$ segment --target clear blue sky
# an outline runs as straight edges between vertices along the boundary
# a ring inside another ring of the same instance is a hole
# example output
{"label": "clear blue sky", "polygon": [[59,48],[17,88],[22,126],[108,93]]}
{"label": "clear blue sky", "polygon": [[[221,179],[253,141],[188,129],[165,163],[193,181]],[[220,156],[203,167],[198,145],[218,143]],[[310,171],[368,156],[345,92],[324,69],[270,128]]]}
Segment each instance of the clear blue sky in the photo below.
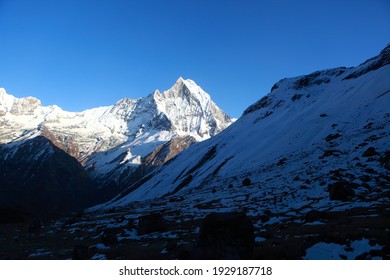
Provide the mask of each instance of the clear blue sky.
{"label": "clear blue sky", "polygon": [[317,70],[341,66],[354,66],[375,55],[390,42],[390,0],[321,0],[317,1],[247,0],[36,0],[0,0],[0,86],[17,97],[34,96],[40,99],[44,105],[56,104],[66,110],[79,111],[97,106],[110,105],[124,97],[135,98],[145,96],[156,89],[165,90],[172,86],[179,76],[192,79],[209,93],[218,106],[234,117],[239,117],[245,108],[269,92],[272,85],[280,79],[309,73]]}

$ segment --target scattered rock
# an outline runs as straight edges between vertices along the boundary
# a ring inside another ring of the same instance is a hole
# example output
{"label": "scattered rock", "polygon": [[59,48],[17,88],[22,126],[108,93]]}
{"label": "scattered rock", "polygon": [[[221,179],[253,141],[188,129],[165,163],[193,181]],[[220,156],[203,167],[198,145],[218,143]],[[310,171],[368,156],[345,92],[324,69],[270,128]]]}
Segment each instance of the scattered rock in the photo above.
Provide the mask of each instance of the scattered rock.
{"label": "scattered rock", "polygon": [[372,122],[367,123],[364,127],[364,129],[370,129],[374,123]]}
{"label": "scattered rock", "polygon": [[364,171],[370,174],[378,174],[378,172],[371,168],[366,168]]}
{"label": "scattered rock", "polygon": [[172,252],[170,251],[174,251],[177,247],[177,245],[178,245],[176,241],[172,240],[173,241],[169,241],[166,246],[167,251]]}
{"label": "scattered rock", "polygon": [[336,133],[334,134],[330,134],[327,136],[326,136],[325,140],[328,142],[332,141],[342,136],[340,135],[342,134]]}
{"label": "scattered rock", "polygon": [[348,259],[347,256],[343,255],[344,254],[339,254],[339,257],[343,260],[347,260]]}
{"label": "scattered rock", "polygon": [[245,178],[242,182],[242,186],[250,186],[252,183],[250,179],[249,178]]}
{"label": "scattered rock", "polygon": [[379,155],[378,151],[377,153],[374,147],[370,147],[361,155],[364,157],[369,157]]}
{"label": "scattered rock", "polygon": [[102,236],[101,235],[101,240],[104,245],[108,247],[109,246],[116,245],[118,242],[117,234],[122,230],[118,228],[110,228],[104,230]]}
{"label": "scattered rock", "polygon": [[154,232],[164,232],[167,228],[167,223],[163,216],[161,214],[157,213],[153,213],[141,217],[139,218],[138,227],[138,233],[139,235],[143,235],[148,234]]}
{"label": "scattered rock", "polygon": [[270,219],[271,218],[267,215],[264,214],[260,216],[260,221],[263,223],[265,223],[269,221]]}
{"label": "scattered rock", "polygon": [[292,99],[290,100],[294,101],[298,100],[304,95],[300,94],[296,94],[290,98]]}
{"label": "scattered rock", "polygon": [[339,156],[343,153],[341,151],[337,150],[328,150],[324,151],[323,155],[318,158],[321,159],[322,159],[326,157],[333,156]]}
{"label": "scattered rock", "polygon": [[390,151],[387,151],[383,153],[382,154],[379,160],[379,161],[383,167],[384,166],[388,171],[390,168]]}
{"label": "scattered rock", "polygon": [[355,195],[355,191],[352,188],[357,186],[357,184],[341,181],[328,185],[328,188],[330,199],[333,200],[350,201],[353,196]]}
{"label": "scattered rock", "polygon": [[308,222],[313,222],[323,220],[328,218],[328,214],[327,213],[315,210],[310,210],[309,212],[305,214],[305,221]]}
{"label": "scattered rock", "polygon": [[367,182],[371,181],[371,177],[367,175],[363,175],[358,178],[363,182]]}
{"label": "scattered rock", "polygon": [[88,260],[89,258],[89,247],[85,245],[75,245],[73,249],[72,258],[74,260]]}
{"label": "scattered rock", "polygon": [[182,196],[174,196],[176,197],[171,197],[169,200],[169,202],[179,202],[184,200],[184,197]]}
{"label": "scattered rock", "polygon": [[229,213],[210,213],[203,221],[200,229],[199,238],[199,244],[196,256],[201,259],[251,259],[255,242],[254,229],[252,224],[244,212],[231,212]]}
{"label": "scattered rock", "polygon": [[116,217],[115,220],[117,223],[123,223],[126,219],[127,218],[123,215]]}

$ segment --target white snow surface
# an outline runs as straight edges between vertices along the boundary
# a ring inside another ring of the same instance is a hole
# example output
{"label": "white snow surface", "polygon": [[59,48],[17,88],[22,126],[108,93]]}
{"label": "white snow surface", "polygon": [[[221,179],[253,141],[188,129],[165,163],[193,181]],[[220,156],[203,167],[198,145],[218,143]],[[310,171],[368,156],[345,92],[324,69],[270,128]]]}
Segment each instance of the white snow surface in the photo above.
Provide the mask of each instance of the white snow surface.
{"label": "white snow surface", "polygon": [[[354,168],[353,158],[360,157],[364,150],[356,148],[370,136],[382,136],[374,142],[380,153],[388,148],[390,129],[389,123],[390,113],[390,64],[351,79],[343,79],[350,74],[357,72],[374,61],[371,60],[355,68],[339,68],[315,72],[310,75],[280,80],[267,96],[248,108],[236,122],[214,137],[192,146],[180,154],[168,164],[158,169],[141,185],[136,188],[131,188],[109,202],[91,209],[99,210],[125,206],[133,202],[160,198],[167,195],[180,195],[192,200],[198,199],[204,202],[224,199],[225,212],[234,208],[237,202],[234,198],[241,194],[235,187],[233,192],[227,188],[227,184],[240,185],[243,178],[250,177],[253,186],[252,190],[241,190],[245,195],[250,194],[247,202],[269,198],[276,201],[280,199],[280,203],[275,202],[275,211],[286,211],[315,203],[318,208],[339,204],[329,200],[326,185],[311,184],[305,189],[298,189],[306,178],[320,178],[331,171],[335,166],[349,170]],[[325,152],[331,150],[336,150],[337,155],[322,158]],[[340,134],[339,138],[330,141],[324,140],[331,134]],[[381,129],[364,129],[371,123]],[[176,88],[172,88],[166,95],[174,95]],[[296,176],[302,176],[298,183],[292,179]],[[283,195],[283,193],[293,193],[294,197]]]}
{"label": "white snow surface", "polygon": [[345,246],[340,244],[334,243],[330,243],[320,242],[311,247],[306,250],[306,255],[304,259],[309,260],[341,260],[343,255],[345,259],[353,260],[358,256],[364,253],[370,252],[372,250],[379,250],[383,247],[378,244],[371,246],[368,239],[363,239],[361,240],[356,240],[352,242],[349,246]]}

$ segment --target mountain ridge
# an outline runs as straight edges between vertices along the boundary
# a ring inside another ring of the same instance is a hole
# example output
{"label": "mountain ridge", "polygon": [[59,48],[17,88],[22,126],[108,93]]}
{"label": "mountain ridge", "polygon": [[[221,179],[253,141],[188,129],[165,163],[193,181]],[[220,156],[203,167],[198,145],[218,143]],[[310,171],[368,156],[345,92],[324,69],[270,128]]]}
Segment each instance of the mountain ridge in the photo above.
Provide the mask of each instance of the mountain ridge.
{"label": "mountain ridge", "polygon": [[[68,112],[55,105],[51,106],[42,106],[40,101],[34,97],[18,98],[6,93],[5,89],[1,89],[0,110],[1,121],[6,125],[10,122],[6,115],[16,115],[16,121],[13,125],[16,129],[3,133],[0,137],[0,143],[10,142],[19,137],[29,130],[37,132],[43,127],[54,133],[60,130],[65,130],[68,135],[75,137],[89,127],[101,134],[108,140],[90,139],[80,139],[79,142],[88,141],[88,146],[96,146],[91,150],[87,147],[80,147],[81,155],[73,155],[81,161],[95,151],[102,151],[107,150],[132,139],[148,125],[152,128],[167,130],[175,130],[181,135],[190,133],[199,140],[207,138],[221,130],[231,123],[230,118],[219,109],[211,100],[210,96],[192,81],[179,78],[171,89],[158,94],[154,93],[145,97],[134,99],[124,98],[112,105],[89,109],[79,112]],[[167,96],[176,91],[176,99],[181,100],[179,95],[189,94],[191,97],[182,98],[187,100],[181,104],[171,101],[172,96]],[[183,120],[179,114],[175,114],[175,110],[182,105],[188,106],[181,112],[191,118]],[[195,119],[188,110],[192,108],[188,105],[199,106],[191,113],[200,113],[204,115]],[[29,122],[23,117],[35,114],[39,116]],[[224,119],[215,123],[213,117],[218,114]],[[211,114],[205,114],[209,109],[200,106],[208,106],[212,108]],[[187,88],[189,83],[197,91],[192,91]],[[55,125],[62,120],[64,125]],[[212,130],[211,135],[207,134],[208,130]],[[170,104],[165,104],[165,100],[169,100]],[[92,135],[94,131],[90,132],[86,132]],[[189,100],[194,96],[193,101]],[[144,114],[145,118],[140,117]],[[200,103],[198,99],[202,99]],[[202,121],[203,117],[206,121]]]}
{"label": "mountain ridge", "polygon": [[[43,106],[39,100],[33,97],[17,98],[8,94],[2,88],[0,95],[0,124],[2,128],[0,135],[0,143],[4,144],[30,139],[41,135],[50,140],[53,144],[78,160],[86,169],[98,188],[116,185],[124,188],[132,173],[137,171],[138,176],[142,176],[141,170],[152,168],[137,168],[143,164],[143,159],[153,152],[159,146],[168,142],[173,138],[191,136],[198,142],[217,134],[233,122],[222,110],[218,108],[207,93],[192,80],[184,80],[181,76],[171,88],[161,93],[157,91],[144,97],[135,99],[123,98],[112,105],[89,109],[79,112],[68,112],[55,105],[49,106]],[[176,148],[169,152],[170,158],[182,150]],[[183,150],[189,145],[180,145]]]}

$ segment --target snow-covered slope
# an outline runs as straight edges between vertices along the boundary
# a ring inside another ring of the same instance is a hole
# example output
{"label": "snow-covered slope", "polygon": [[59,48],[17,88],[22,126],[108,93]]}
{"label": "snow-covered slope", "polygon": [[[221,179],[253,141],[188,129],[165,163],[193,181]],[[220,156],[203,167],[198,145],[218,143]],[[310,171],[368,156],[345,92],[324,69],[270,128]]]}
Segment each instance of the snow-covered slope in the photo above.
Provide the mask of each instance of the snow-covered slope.
{"label": "snow-covered slope", "polygon": [[[296,211],[310,204],[310,210],[335,204],[330,194],[333,184],[352,181],[353,191],[347,194],[348,199],[364,204],[373,201],[389,200],[388,195],[379,195],[389,191],[388,163],[384,164],[389,158],[390,128],[390,44],[377,56],[354,68],[339,68],[315,72],[309,75],[280,80],[269,94],[248,108],[240,119],[216,136],[206,141],[193,145],[170,162],[128,189],[107,204],[95,207],[95,209],[104,209],[129,205],[133,202],[170,196],[183,196],[186,203],[211,203],[214,209],[233,209],[244,206],[255,213],[262,211],[259,205],[264,204],[266,208],[277,212]],[[250,188],[243,188],[241,183],[245,177],[252,181]],[[244,201],[237,200],[241,195]]]}
{"label": "snow-covered slope", "polygon": [[9,143],[42,135],[49,139],[57,146],[73,156],[88,167],[92,177],[100,181],[116,181],[124,171],[137,166],[141,163],[142,159],[160,145],[175,137],[188,135],[194,137],[198,142],[218,133],[232,123],[231,119],[214,104],[209,95],[192,81],[179,78],[172,88],[162,93],[157,91],[143,98],[135,99],[124,98],[111,106],[96,108],[80,112],[67,112],[56,106],[42,106],[39,100],[31,97],[18,99],[6,93],[4,89],[0,89],[0,143]]}

